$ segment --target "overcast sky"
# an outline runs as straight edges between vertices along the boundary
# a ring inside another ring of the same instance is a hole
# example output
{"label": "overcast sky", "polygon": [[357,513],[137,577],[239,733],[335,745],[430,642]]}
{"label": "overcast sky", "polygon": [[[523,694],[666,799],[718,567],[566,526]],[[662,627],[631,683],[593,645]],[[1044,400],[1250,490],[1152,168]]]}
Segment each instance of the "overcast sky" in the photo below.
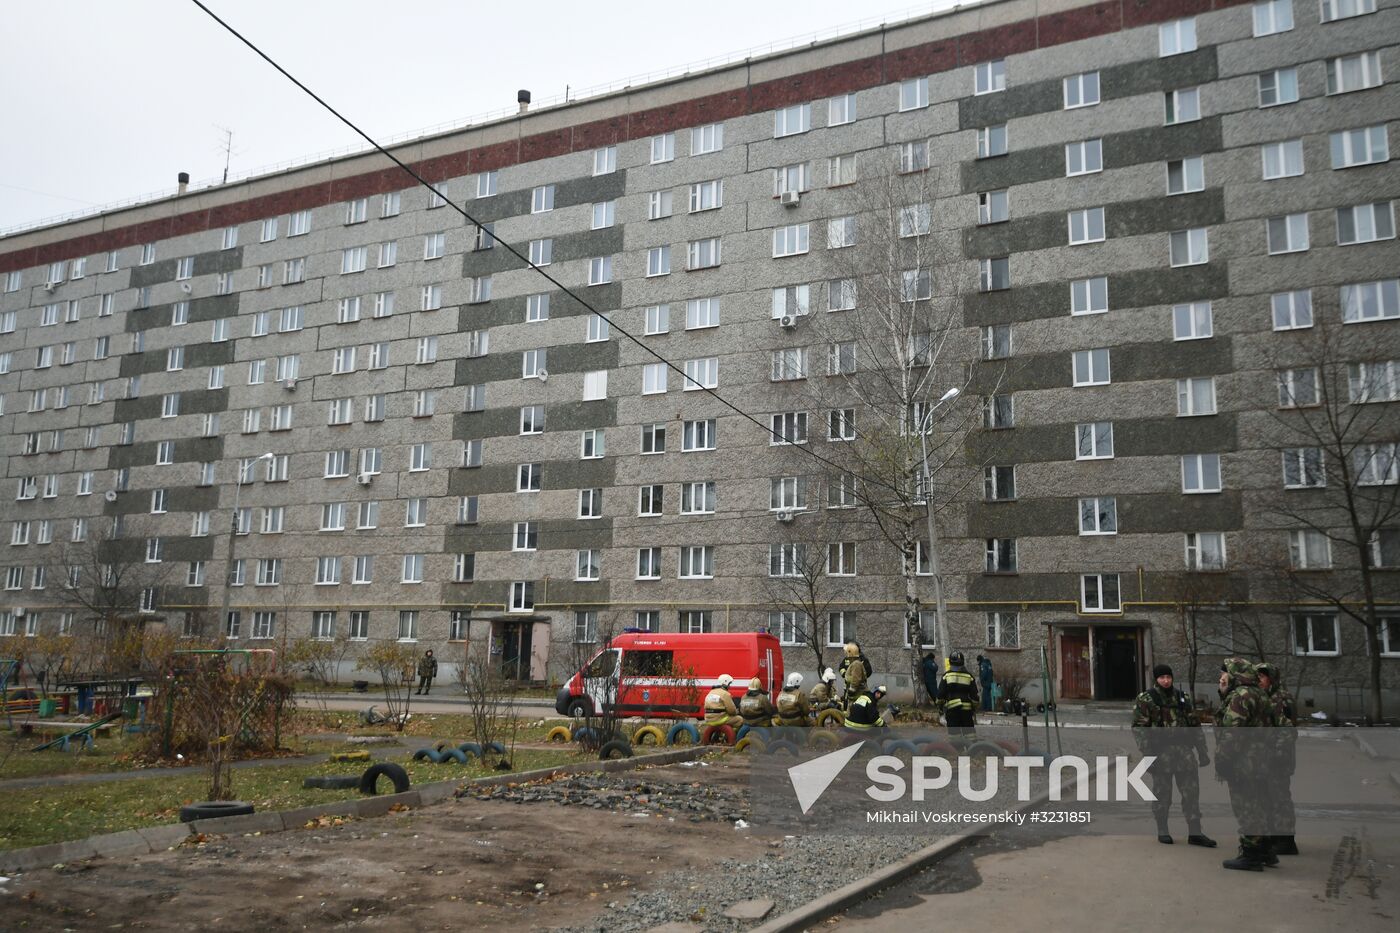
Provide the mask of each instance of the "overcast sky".
{"label": "overcast sky", "polygon": [[[224,171],[224,128],[233,130],[231,176],[359,144],[359,139],[187,0],[51,0],[8,4],[0,44],[0,93],[4,94],[7,136],[0,148],[0,230],[172,189],[178,172],[188,170],[194,182],[217,179]],[[916,8],[895,2],[864,7],[845,0],[809,0],[797,6],[741,0],[711,0],[692,6],[623,0],[486,3],[349,0],[204,0],[213,10],[373,136],[390,137],[514,106],[517,88],[529,88],[539,104],[571,87],[576,91],[863,22],[869,25],[953,6],[952,0],[927,0]]]}

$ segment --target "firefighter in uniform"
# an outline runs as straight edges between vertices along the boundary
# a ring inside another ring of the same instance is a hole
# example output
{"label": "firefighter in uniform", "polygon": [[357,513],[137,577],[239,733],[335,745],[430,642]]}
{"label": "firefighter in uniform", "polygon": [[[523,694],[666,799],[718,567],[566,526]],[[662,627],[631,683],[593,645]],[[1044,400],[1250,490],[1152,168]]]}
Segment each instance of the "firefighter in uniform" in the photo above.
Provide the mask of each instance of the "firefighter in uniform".
{"label": "firefighter in uniform", "polygon": [[822,673],[819,681],[812,689],[810,693],[810,705],[813,710],[820,710],[830,708],[840,708],[840,702],[835,692],[835,684],[838,678],[836,672],[828,666]]}
{"label": "firefighter in uniform", "polygon": [[718,676],[716,686],[706,695],[703,706],[705,725],[730,725],[736,728],[743,723],[729,689],[734,679],[726,673]]}
{"label": "firefighter in uniform", "polygon": [[775,712],[774,707],[766,691],[762,690],[762,682],[757,676],[750,680],[748,692],[741,698],[738,708],[744,723],[753,728],[761,728],[771,726]]}
{"label": "firefighter in uniform", "polygon": [[965,669],[965,658],[961,652],[954,652],[949,657],[949,670],[945,672],[939,686],[938,699],[945,712],[945,720],[950,738],[972,737],[975,729],[975,712],[978,702],[978,692],[975,678]]}
{"label": "firefighter in uniform", "polygon": [[812,724],[809,717],[811,708],[807,695],[802,692],[801,687],[803,677],[801,673],[794,672],[787,676],[784,687],[776,698],[777,725],[787,727],[804,727]]}
{"label": "firefighter in uniform", "polygon": [[[879,702],[887,693],[885,685],[876,685],[873,690],[861,693],[852,700],[848,707],[844,722],[845,728],[862,732],[885,727],[889,725],[885,717],[880,714],[878,706]],[[891,708],[891,719],[897,711]]]}
{"label": "firefighter in uniform", "polygon": [[852,701],[866,690],[866,686],[873,671],[873,666],[855,641],[845,643],[844,656],[837,671],[845,683],[845,701],[848,706]]}

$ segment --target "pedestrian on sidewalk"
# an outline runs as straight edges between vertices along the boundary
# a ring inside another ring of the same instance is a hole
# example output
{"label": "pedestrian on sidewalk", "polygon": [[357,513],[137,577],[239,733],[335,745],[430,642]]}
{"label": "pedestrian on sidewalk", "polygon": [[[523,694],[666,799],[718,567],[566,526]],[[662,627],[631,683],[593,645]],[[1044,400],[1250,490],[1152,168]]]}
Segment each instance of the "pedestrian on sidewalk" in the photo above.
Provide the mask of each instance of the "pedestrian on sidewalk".
{"label": "pedestrian on sidewalk", "polygon": [[1204,731],[1189,699],[1180,689],[1174,687],[1173,672],[1170,666],[1158,663],[1153,670],[1155,685],[1136,698],[1132,725],[1134,737],[1141,754],[1156,758],[1148,772],[1152,782],[1152,809],[1156,822],[1159,843],[1173,843],[1168,826],[1174,782],[1180,793],[1182,813],[1187,819],[1189,844],[1214,848],[1216,843],[1202,832],[1199,799],[1199,769],[1210,762]]}
{"label": "pedestrian on sidewalk", "polygon": [[1224,661],[1219,683],[1222,705],[1216,717],[1217,743],[1216,776],[1227,783],[1232,809],[1239,824],[1239,851],[1236,857],[1221,862],[1225,869],[1260,872],[1268,865],[1277,865],[1279,861],[1267,833],[1268,817],[1263,778],[1271,761],[1264,748],[1269,737],[1261,727],[1273,726],[1275,718],[1272,703],[1260,687],[1256,666],[1244,658],[1232,657]]}
{"label": "pedestrian on sidewalk", "polygon": [[1261,688],[1268,696],[1272,705],[1276,722],[1269,748],[1271,760],[1269,767],[1270,790],[1269,801],[1270,806],[1269,827],[1273,849],[1279,855],[1299,855],[1295,839],[1296,812],[1291,790],[1291,781],[1296,768],[1296,704],[1293,697],[1283,686],[1276,666],[1266,662],[1257,665]]}
{"label": "pedestrian on sidewalk", "polygon": [[438,664],[431,649],[425,652],[424,657],[419,660],[417,667],[419,683],[414,695],[427,695],[431,689],[432,683],[438,672]]}
{"label": "pedestrian on sidewalk", "polygon": [[981,687],[981,710],[990,712],[993,708],[992,696],[994,681],[994,674],[992,662],[989,658],[979,654],[977,658],[979,680]]}

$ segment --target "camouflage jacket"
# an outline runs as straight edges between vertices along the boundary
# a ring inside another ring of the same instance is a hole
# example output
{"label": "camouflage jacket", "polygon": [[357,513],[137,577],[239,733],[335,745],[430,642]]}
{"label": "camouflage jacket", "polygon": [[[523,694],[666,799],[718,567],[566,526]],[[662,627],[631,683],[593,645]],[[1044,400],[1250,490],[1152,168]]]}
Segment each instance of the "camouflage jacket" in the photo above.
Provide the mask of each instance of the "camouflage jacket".
{"label": "camouflage jacket", "polygon": [[1153,754],[1171,764],[1197,764],[1190,754],[1193,749],[1204,756],[1207,752],[1205,735],[1190,699],[1179,689],[1164,690],[1155,685],[1136,698],[1133,719],[1134,737],[1142,754]]}
{"label": "camouflage jacket", "polygon": [[1291,694],[1285,689],[1279,686],[1274,686],[1267,693],[1274,717],[1275,726],[1273,748],[1278,757],[1278,765],[1284,767],[1289,773],[1293,773],[1296,754],[1297,733],[1296,726],[1296,704]]}
{"label": "camouflage jacket", "polygon": [[1267,694],[1260,688],[1254,664],[1242,658],[1226,659],[1225,666],[1229,679],[1216,720],[1217,732],[1217,774],[1229,781],[1261,776],[1270,768],[1272,737],[1269,733],[1253,732],[1251,727],[1271,726],[1275,724],[1274,708]]}

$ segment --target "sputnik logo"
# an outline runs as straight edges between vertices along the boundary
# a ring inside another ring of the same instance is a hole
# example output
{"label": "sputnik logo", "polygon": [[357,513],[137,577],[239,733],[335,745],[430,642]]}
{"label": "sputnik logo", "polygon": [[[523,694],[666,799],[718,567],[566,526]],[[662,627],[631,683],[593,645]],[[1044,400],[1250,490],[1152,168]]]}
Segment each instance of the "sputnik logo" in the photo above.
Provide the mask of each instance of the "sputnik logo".
{"label": "sputnik logo", "polygon": [[803,815],[807,814],[865,742],[861,741],[830,753],[789,768],[788,773]]}

